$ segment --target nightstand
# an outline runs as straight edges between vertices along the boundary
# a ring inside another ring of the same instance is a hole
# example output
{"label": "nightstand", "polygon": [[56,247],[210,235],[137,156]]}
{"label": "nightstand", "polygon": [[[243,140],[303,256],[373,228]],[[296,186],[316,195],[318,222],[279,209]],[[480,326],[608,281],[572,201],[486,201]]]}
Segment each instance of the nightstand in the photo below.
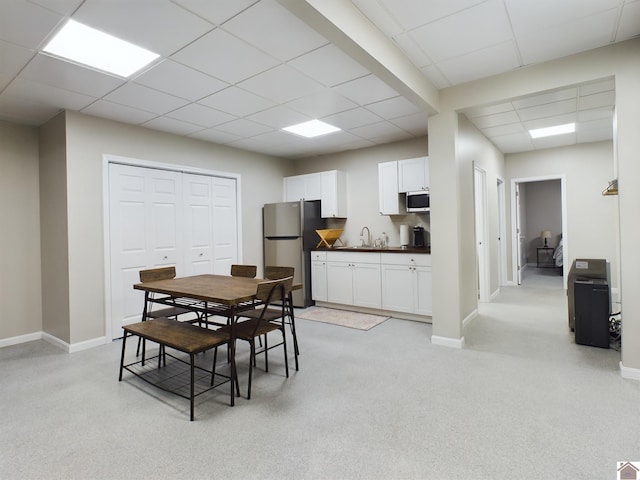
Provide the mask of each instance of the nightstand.
{"label": "nightstand", "polygon": [[537,268],[552,268],[555,266],[553,257],[554,251],[554,247],[537,247]]}

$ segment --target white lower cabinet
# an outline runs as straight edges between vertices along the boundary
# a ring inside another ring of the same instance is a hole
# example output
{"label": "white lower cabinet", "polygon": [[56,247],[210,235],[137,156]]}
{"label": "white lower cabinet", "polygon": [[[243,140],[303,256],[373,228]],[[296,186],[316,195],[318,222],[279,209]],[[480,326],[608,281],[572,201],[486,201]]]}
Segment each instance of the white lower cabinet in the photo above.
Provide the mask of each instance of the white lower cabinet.
{"label": "white lower cabinet", "polygon": [[381,308],[380,254],[364,252],[327,252],[326,272],[327,276],[327,301],[331,303],[344,304],[372,308]]}
{"label": "white lower cabinet", "polygon": [[381,255],[382,297],[382,309],[421,315],[432,315],[432,284],[431,261],[430,255],[424,254],[385,253]]}
{"label": "white lower cabinet", "polygon": [[343,250],[339,251],[315,251],[311,252],[312,296],[313,300],[322,302],[411,314],[408,318],[417,318],[432,315],[432,286],[431,255],[425,254],[358,252]]}

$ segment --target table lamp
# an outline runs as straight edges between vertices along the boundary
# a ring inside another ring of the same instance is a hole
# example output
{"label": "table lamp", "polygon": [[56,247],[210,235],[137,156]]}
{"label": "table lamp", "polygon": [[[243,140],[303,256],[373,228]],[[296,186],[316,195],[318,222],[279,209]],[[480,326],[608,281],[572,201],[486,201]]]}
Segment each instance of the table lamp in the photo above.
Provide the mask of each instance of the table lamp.
{"label": "table lamp", "polygon": [[544,240],[544,247],[548,247],[548,239],[551,238],[551,232],[549,231],[543,231],[542,230],[541,235]]}

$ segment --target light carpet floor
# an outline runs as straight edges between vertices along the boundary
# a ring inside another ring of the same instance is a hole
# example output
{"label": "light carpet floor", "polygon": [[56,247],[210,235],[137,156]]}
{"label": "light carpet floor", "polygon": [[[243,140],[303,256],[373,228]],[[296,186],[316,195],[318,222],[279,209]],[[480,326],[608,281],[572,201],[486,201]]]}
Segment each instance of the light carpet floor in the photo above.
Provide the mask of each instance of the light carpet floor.
{"label": "light carpet floor", "polygon": [[310,307],[296,314],[297,318],[303,318],[308,320],[331,324],[366,331],[382,323],[391,317],[349,311],[322,307]]}
{"label": "light carpet floor", "polygon": [[640,461],[640,382],[623,379],[619,370],[620,352],[576,345],[567,327],[566,293],[561,289],[525,281],[522,287],[506,287],[493,303],[479,305],[479,315],[464,331],[466,347],[459,350],[430,344],[431,325],[392,319],[366,332],[299,319],[297,326],[300,343],[300,370],[285,377],[281,352],[272,349],[268,374],[261,358],[254,373],[251,401],[245,398],[248,361],[246,342],[240,342],[238,360],[242,396],[229,408],[227,389],[209,392],[196,399],[196,420],[189,423],[189,401],[155,389],[128,374],[121,383],[117,379],[121,341],[69,355],[41,340],[0,349],[0,478],[4,480],[59,479],[233,479],[406,480],[617,479],[617,461]]}

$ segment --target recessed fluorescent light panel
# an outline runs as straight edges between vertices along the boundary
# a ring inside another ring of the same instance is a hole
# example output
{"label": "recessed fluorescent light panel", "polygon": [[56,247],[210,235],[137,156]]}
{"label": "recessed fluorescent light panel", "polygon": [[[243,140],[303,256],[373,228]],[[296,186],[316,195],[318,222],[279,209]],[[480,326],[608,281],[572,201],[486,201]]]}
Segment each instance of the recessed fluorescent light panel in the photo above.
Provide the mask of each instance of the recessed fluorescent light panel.
{"label": "recessed fluorescent light panel", "polygon": [[561,125],[543,128],[529,130],[531,138],[539,138],[556,135],[571,133],[575,132],[575,123],[570,123]]}
{"label": "recessed fluorescent light panel", "polygon": [[340,131],[341,129],[326,123],[319,120],[312,120],[307,122],[302,123],[283,128],[285,131],[309,138]]}
{"label": "recessed fluorescent light panel", "polygon": [[70,19],[45,47],[43,51],[52,55],[123,77],[128,77],[159,57],[159,55],[143,48]]}

